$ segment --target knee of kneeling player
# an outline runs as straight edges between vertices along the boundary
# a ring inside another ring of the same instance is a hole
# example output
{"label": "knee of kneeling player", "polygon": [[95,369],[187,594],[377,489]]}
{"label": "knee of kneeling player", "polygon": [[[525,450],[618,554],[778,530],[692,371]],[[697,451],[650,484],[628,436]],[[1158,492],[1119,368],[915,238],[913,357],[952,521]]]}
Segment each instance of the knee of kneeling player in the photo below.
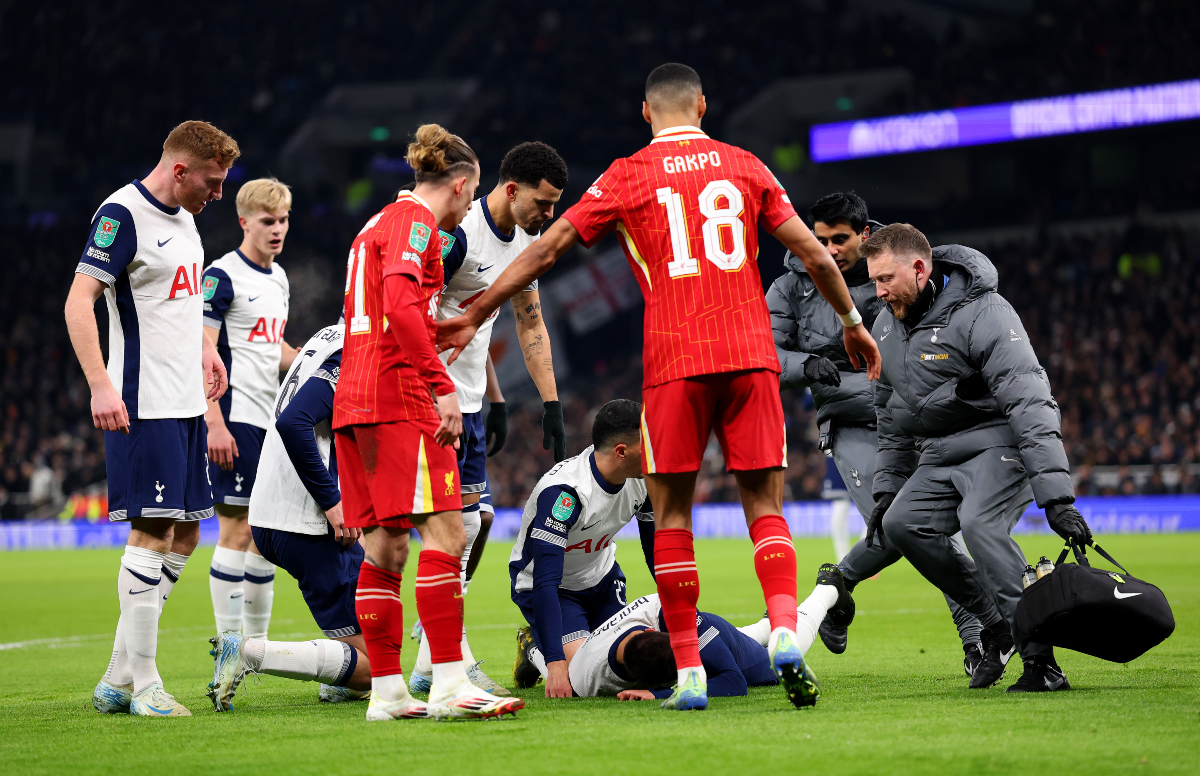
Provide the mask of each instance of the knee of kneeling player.
{"label": "knee of kneeling player", "polygon": [[677,678],[677,667],[668,634],[656,631],[644,631],[629,639],[624,648],[624,664],[630,676],[643,685],[656,688],[674,684]]}

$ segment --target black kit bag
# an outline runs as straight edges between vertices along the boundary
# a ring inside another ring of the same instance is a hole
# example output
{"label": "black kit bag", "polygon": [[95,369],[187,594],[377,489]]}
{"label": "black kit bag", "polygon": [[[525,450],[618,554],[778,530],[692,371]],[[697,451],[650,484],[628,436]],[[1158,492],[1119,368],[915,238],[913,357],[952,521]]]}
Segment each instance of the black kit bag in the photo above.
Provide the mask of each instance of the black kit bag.
{"label": "black kit bag", "polygon": [[[1059,556],[1054,570],[1025,589],[1016,611],[1016,635],[1021,642],[1027,640],[1073,650],[1118,663],[1129,662],[1165,640],[1175,629],[1174,618],[1166,597],[1159,588],[1130,574],[1113,558],[1098,545],[1093,545],[1095,552],[1120,569],[1120,573],[1091,567],[1085,549],[1069,541]],[[1077,564],[1064,563],[1069,550],[1073,551]]]}

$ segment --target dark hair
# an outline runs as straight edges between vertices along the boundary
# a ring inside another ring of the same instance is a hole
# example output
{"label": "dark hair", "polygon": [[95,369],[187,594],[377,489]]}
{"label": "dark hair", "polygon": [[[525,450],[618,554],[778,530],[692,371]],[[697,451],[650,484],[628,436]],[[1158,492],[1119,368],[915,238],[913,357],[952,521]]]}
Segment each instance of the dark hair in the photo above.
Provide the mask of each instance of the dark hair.
{"label": "dark hair", "polygon": [[568,181],[568,169],[564,161],[554,148],[542,142],[534,141],[520,144],[510,150],[505,156],[499,168],[499,179],[501,183],[511,181],[537,189],[543,179],[559,190],[565,189]]}
{"label": "dark hair", "polygon": [[627,399],[615,399],[603,405],[597,413],[592,430],[592,442],[596,449],[606,448],[640,435],[641,404]]}
{"label": "dark hair", "polygon": [[654,687],[674,684],[677,678],[677,668],[668,633],[655,631],[643,631],[636,634],[627,641],[624,648],[624,665],[630,676],[639,683]]}
{"label": "dark hair", "polygon": [[473,167],[479,163],[474,152],[462,138],[449,132],[438,124],[425,124],[418,128],[414,137],[414,142],[410,143],[407,150],[407,161],[414,170],[416,183],[439,182],[444,179],[468,174]]}
{"label": "dark hair", "polygon": [[393,194],[391,198],[393,202],[399,197],[400,193],[407,191],[414,191],[417,182],[414,180],[400,186]]}
{"label": "dark hair", "polygon": [[813,223],[820,222],[830,226],[840,223],[847,223],[856,232],[862,232],[868,224],[869,218],[867,205],[862,198],[852,191],[848,192],[835,192],[822,197],[810,208],[809,215]]}
{"label": "dark hair", "polygon": [[702,91],[701,79],[694,69],[686,65],[678,63],[666,63],[655,68],[649,75],[646,82],[645,93],[647,102],[654,103],[661,102],[670,107],[676,107],[686,102]]}
{"label": "dark hair", "polygon": [[860,257],[867,259],[882,252],[889,251],[895,255],[919,256],[930,261],[932,256],[930,244],[922,232],[910,224],[904,223],[893,223],[872,232],[868,239],[859,248]]}

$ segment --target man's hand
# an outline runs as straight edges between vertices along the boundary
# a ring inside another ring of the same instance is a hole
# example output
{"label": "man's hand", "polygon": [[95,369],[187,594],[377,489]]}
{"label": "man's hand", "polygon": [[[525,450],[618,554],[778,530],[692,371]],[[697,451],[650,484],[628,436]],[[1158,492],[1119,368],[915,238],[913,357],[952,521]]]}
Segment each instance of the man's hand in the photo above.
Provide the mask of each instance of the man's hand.
{"label": "man's hand", "polygon": [[547,676],[545,682],[545,698],[569,698],[573,696],[573,691],[569,680],[568,663],[564,659],[547,663]]}
{"label": "man's hand", "polygon": [[881,358],[877,345],[871,335],[862,324],[851,327],[844,327],[844,344],[851,363],[856,370],[861,367],[859,359],[866,363],[868,379],[873,381],[879,378],[881,369]]}
{"label": "man's hand", "polygon": [[882,523],[886,513],[896,498],[896,493],[888,493],[879,497],[876,502],[867,524],[867,530],[865,538],[866,546],[873,547],[873,539],[877,536],[879,540],[881,549],[886,547]]}
{"label": "man's hand", "polygon": [[462,416],[456,393],[451,393],[437,397],[437,412],[441,422],[435,433],[435,442],[442,446],[452,445],[455,450],[459,450],[460,444],[459,439],[463,432]]}
{"label": "man's hand", "polygon": [[1047,507],[1045,511],[1049,525],[1059,536],[1080,546],[1091,544],[1092,540],[1092,535],[1089,527],[1077,508],[1072,504],[1058,504]]}
{"label": "man's hand", "polygon": [[234,463],[234,458],[239,456],[236,441],[224,423],[210,425],[207,436],[209,460],[215,463],[224,471],[232,471]]}
{"label": "man's hand", "polygon": [[212,401],[219,399],[224,394],[228,387],[228,376],[224,365],[215,347],[207,336],[203,336],[202,365],[205,382],[208,387],[206,398]]}
{"label": "man's hand", "polygon": [[130,427],[128,412],[125,403],[110,381],[92,389],[91,410],[94,426],[106,431],[119,431],[128,434]]}
{"label": "man's hand", "polygon": [[807,359],[803,365],[803,372],[806,379],[813,383],[834,387],[840,386],[841,382],[840,373],[836,366],[830,359],[819,356],[814,356]]}
{"label": "man's hand", "polygon": [[327,520],[333,529],[335,539],[344,547],[348,547],[359,539],[362,533],[361,529],[356,527],[347,527],[344,520],[343,509],[343,504],[340,500],[336,505],[324,511]]}
{"label": "man's hand", "polygon": [[487,452],[487,457],[492,457],[504,447],[508,433],[506,402],[490,402],[488,414],[485,421],[485,444],[491,448]]}
{"label": "man's hand", "polygon": [[652,692],[642,689],[621,690],[617,695],[618,700],[623,701],[631,701],[656,700]]}
{"label": "man's hand", "polygon": [[553,444],[553,457],[556,464],[566,458],[566,432],[562,406],[559,400],[544,402],[544,415],[542,420],[543,436],[543,449],[550,449]]}
{"label": "man's hand", "polygon": [[465,347],[470,343],[478,329],[478,325],[472,323],[467,316],[458,316],[438,322],[436,348],[439,353],[452,349],[452,353],[448,360],[447,365],[455,362]]}

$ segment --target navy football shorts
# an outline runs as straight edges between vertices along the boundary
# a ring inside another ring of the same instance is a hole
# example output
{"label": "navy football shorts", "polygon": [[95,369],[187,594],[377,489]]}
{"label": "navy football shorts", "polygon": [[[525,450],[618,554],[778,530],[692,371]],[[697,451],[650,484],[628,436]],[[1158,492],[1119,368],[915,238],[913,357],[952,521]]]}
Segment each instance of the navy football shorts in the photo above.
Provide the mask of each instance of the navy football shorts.
{"label": "navy football shorts", "polygon": [[142,517],[191,521],[212,517],[214,513],[207,463],[207,432],[203,415],[192,418],[133,420],[128,433],[108,431],[104,433],[109,496],[109,519],[116,521]]}
{"label": "navy football shorts", "polygon": [[265,559],[284,569],[297,580],[303,597],[318,626],[327,638],[341,638],[360,633],[355,607],[355,596],[360,567],[364,557],[364,550],[358,542],[344,548],[330,533],[323,535],[300,534],[265,527],[251,526],[255,545]]}
{"label": "navy football shorts", "polygon": [[[626,606],[626,579],[619,565],[615,561],[613,567],[598,584],[583,591],[571,591],[559,587],[558,596],[562,619],[562,644],[588,637],[593,630],[608,620]],[[534,627],[533,632],[536,642],[536,611],[534,607],[532,591],[513,591],[512,600],[518,605],[529,624]]]}
{"label": "navy football shorts", "polygon": [[215,462],[210,462],[209,469],[214,503],[235,506],[248,506],[266,433],[264,429],[250,424],[227,421],[226,425],[236,441],[238,455],[233,460],[233,469],[229,471],[222,470]]}
{"label": "navy football shorts", "polygon": [[487,484],[486,459],[487,455],[485,428],[483,414],[481,411],[473,413],[463,413],[462,418],[464,427],[457,455],[461,482],[461,490],[463,494],[483,493]]}

